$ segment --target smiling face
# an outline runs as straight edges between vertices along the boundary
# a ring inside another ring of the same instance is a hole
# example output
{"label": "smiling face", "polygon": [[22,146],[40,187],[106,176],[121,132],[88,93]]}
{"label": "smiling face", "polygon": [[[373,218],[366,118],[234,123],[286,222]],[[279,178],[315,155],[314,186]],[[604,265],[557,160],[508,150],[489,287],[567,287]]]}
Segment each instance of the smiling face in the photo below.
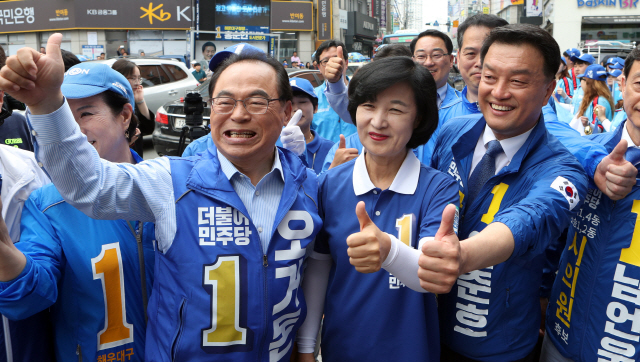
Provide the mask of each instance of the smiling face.
{"label": "smiling face", "polygon": [[413,90],[407,83],[398,83],[378,94],[376,101],[364,102],[357,107],[356,116],[356,121],[359,138],[368,153],[377,157],[389,159],[404,159],[407,151],[407,145],[417,125],[417,109]]}
{"label": "smiling face", "polygon": [[79,99],[67,99],[75,119],[80,127],[82,133],[86,135],[88,142],[94,146],[101,158],[114,162],[122,162],[121,158],[122,154],[128,153],[128,141],[125,137],[125,132],[128,128],[131,115],[131,105],[125,105],[125,110],[128,109],[128,113],[114,114],[109,106],[105,103],[101,94],[93,96]]}
{"label": "smiling face", "polygon": [[202,53],[205,60],[210,61],[213,56],[215,53],[216,52],[214,47],[212,46],[207,46]]}
{"label": "smiling face", "polygon": [[628,121],[626,126],[632,138],[636,144],[640,144],[640,61],[634,61],[629,73],[629,78],[623,78],[621,90],[623,91],[624,107],[625,113],[626,111]]}
{"label": "smiling face", "polygon": [[[270,101],[266,114],[249,114],[241,102],[237,102],[231,114],[217,114],[212,110],[210,117],[211,134],[213,141],[220,152],[231,162],[239,168],[247,168],[253,165],[260,164],[272,158],[275,149],[275,145],[285,121],[291,117],[291,102]],[[228,97],[238,100],[242,100],[249,97],[261,97],[269,99],[278,99],[276,72],[270,65],[259,61],[246,60],[231,65],[220,74],[212,93],[212,97]]]}
{"label": "smiling face", "polygon": [[494,133],[497,139],[501,140],[519,135],[531,129],[537,122],[541,113],[541,109],[547,102],[555,87],[555,80],[548,79],[543,72],[544,61],[541,53],[531,45],[510,45],[498,43],[493,43],[485,56],[482,73],[482,79],[479,85],[479,105],[487,123]]}
{"label": "smiling face", "polygon": [[434,61],[430,55],[435,53],[448,54],[445,42],[441,38],[433,36],[424,36],[416,42],[414,53],[414,60],[419,56],[424,56],[429,55],[422,64],[426,68],[430,71],[435,81],[438,88],[440,88],[446,84],[452,64],[453,57],[450,55],[446,55],[437,61]]}
{"label": "smiling face", "polygon": [[484,40],[488,35],[491,29],[481,26],[471,26],[464,33],[462,45],[458,58],[458,66],[462,77],[470,93],[477,94],[482,72],[480,57],[480,51]]}

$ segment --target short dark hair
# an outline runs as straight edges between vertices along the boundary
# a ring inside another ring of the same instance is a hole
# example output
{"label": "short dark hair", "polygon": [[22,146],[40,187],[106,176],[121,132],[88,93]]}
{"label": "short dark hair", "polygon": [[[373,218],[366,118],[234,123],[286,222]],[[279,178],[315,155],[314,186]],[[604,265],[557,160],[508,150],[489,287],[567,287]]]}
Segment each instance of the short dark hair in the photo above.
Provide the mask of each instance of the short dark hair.
{"label": "short dark hair", "polygon": [[217,49],[214,43],[210,41],[205,42],[202,46],[202,52],[204,52],[206,47],[211,46],[215,47],[214,48],[214,51],[218,50]]}
{"label": "short dark hair", "polygon": [[457,40],[458,48],[462,50],[463,36],[467,29],[474,26],[481,27],[485,27],[491,30],[498,27],[504,26],[510,24],[506,20],[499,17],[495,15],[485,14],[476,14],[466,19],[463,23],[459,25],[457,33]]}
{"label": "short dark hair", "polygon": [[625,78],[628,78],[630,74],[631,69],[633,65],[636,61],[640,61],[640,48],[636,48],[632,50],[630,54],[626,57],[624,66],[623,71]]}
{"label": "short dark hair", "polygon": [[227,68],[233,64],[245,61],[262,62],[267,64],[273,68],[276,73],[276,81],[278,93],[278,97],[281,102],[291,101],[293,97],[288,75],[284,67],[275,59],[269,56],[262,54],[250,53],[252,54],[232,54],[217,67],[212,77],[208,88],[209,92],[210,98],[214,97],[213,91],[220,76]]}
{"label": "short dark hair", "polygon": [[320,57],[323,52],[328,49],[332,47],[336,47],[341,46],[343,51],[343,55],[344,59],[348,59],[348,53],[346,47],[344,43],[338,40],[328,40],[321,43],[321,44],[317,49],[315,53],[315,62],[316,60],[319,64],[320,62]]}
{"label": "short dark hair", "polygon": [[415,148],[427,142],[438,126],[437,87],[434,79],[430,72],[421,65],[417,64],[410,58],[402,56],[384,58],[363,66],[353,77],[349,85],[348,93],[349,97],[348,111],[355,124],[357,107],[363,103],[376,100],[377,95],[392,86],[399,83],[406,83],[412,88],[417,110],[416,116],[418,124],[407,144],[407,148]]}
{"label": "short dark hair", "polygon": [[452,41],[449,36],[442,32],[438,30],[433,29],[429,29],[420,33],[419,35],[412,40],[410,44],[410,48],[412,55],[414,54],[417,41],[421,38],[426,36],[435,37],[441,38],[445,44],[448,53],[451,54],[453,51],[453,45]]}
{"label": "short dark hair", "polygon": [[[101,93],[102,98],[106,105],[110,108],[111,112],[115,115],[120,114],[124,108],[126,104],[130,103],[129,99],[123,95],[110,90],[108,90]],[[136,133],[136,129],[138,126],[138,120],[134,112],[132,114],[128,129],[128,135],[129,133],[128,141],[131,141],[131,139]]]}
{"label": "short dark hair", "polygon": [[131,61],[126,59],[119,59],[110,67],[113,69],[123,75],[125,78],[131,76],[135,68],[139,69],[137,65]]}
{"label": "short dark hair", "polygon": [[312,104],[314,108],[314,110],[317,108],[318,104],[318,99],[315,97],[310,96],[310,95],[305,92],[301,91],[293,91],[293,97],[298,97],[296,96],[304,97],[308,98]]}
{"label": "short dark hair", "polygon": [[81,62],[73,53],[63,49],[61,49],[61,54],[65,68],[65,72],[74,65],[82,63]]}
{"label": "short dark hair", "polygon": [[383,46],[381,50],[377,52],[373,60],[377,61],[378,60],[388,57],[399,56],[404,56],[411,57],[412,53],[410,49],[405,45],[401,44],[391,44]]}
{"label": "short dark hair", "polygon": [[513,24],[500,27],[494,28],[484,42],[480,54],[482,64],[491,45],[495,43],[511,45],[521,45],[525,44],[533,47],[543,56],[543,73],[548,80],[555,79],[555,75],[560,65],[560,50],[557,43],[550,33],[536,26],[528,24]]}

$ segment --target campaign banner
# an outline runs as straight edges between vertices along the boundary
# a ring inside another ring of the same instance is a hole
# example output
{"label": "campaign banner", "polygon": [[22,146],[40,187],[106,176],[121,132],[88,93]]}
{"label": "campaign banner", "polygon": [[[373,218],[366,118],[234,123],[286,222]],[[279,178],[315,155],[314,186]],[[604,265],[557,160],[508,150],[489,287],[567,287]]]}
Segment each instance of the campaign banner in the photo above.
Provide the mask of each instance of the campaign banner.
{"label": "campaign banner", "polygon": [[542,12],[543,8],[542,0],[526,0],[526,17],[538,17],[542,16]]}

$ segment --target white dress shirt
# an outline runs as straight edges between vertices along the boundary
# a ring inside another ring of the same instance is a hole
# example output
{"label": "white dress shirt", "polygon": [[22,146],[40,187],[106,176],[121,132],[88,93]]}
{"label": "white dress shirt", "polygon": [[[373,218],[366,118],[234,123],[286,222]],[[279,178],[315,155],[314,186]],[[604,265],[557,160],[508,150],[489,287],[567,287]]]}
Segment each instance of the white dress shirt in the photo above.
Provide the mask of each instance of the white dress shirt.
{"label": "white dress shirt", "polygon": [[[503,152],[496,156],[495,165],[495,174],[498,174],[501,169],[506,166],[509,165],[512,159],[526,140],[533,129],[533,127],[523,134],[502,140],[499,140],[504,152]],[[470,176],[487,151],[488,143],[493,140],[497,140],[492,130],[486,125],[482,135],[479,138],[473,155],[472,164],[469,175]]]}

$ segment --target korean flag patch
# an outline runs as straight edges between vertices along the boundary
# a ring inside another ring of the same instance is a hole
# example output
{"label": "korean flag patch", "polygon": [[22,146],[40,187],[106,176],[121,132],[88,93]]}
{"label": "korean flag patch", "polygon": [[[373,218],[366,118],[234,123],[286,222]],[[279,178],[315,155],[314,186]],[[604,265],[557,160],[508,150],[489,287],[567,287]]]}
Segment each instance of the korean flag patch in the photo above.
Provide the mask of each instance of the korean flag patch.
{"label": "korean flag patch", "polygon": [[558,176],[552,183],[550,187],[556,190],[562,194],[569,204],[570,210],[573,210],[574,207],[577,206],[580,200],[577,189],[572,183],[562,176]]}

